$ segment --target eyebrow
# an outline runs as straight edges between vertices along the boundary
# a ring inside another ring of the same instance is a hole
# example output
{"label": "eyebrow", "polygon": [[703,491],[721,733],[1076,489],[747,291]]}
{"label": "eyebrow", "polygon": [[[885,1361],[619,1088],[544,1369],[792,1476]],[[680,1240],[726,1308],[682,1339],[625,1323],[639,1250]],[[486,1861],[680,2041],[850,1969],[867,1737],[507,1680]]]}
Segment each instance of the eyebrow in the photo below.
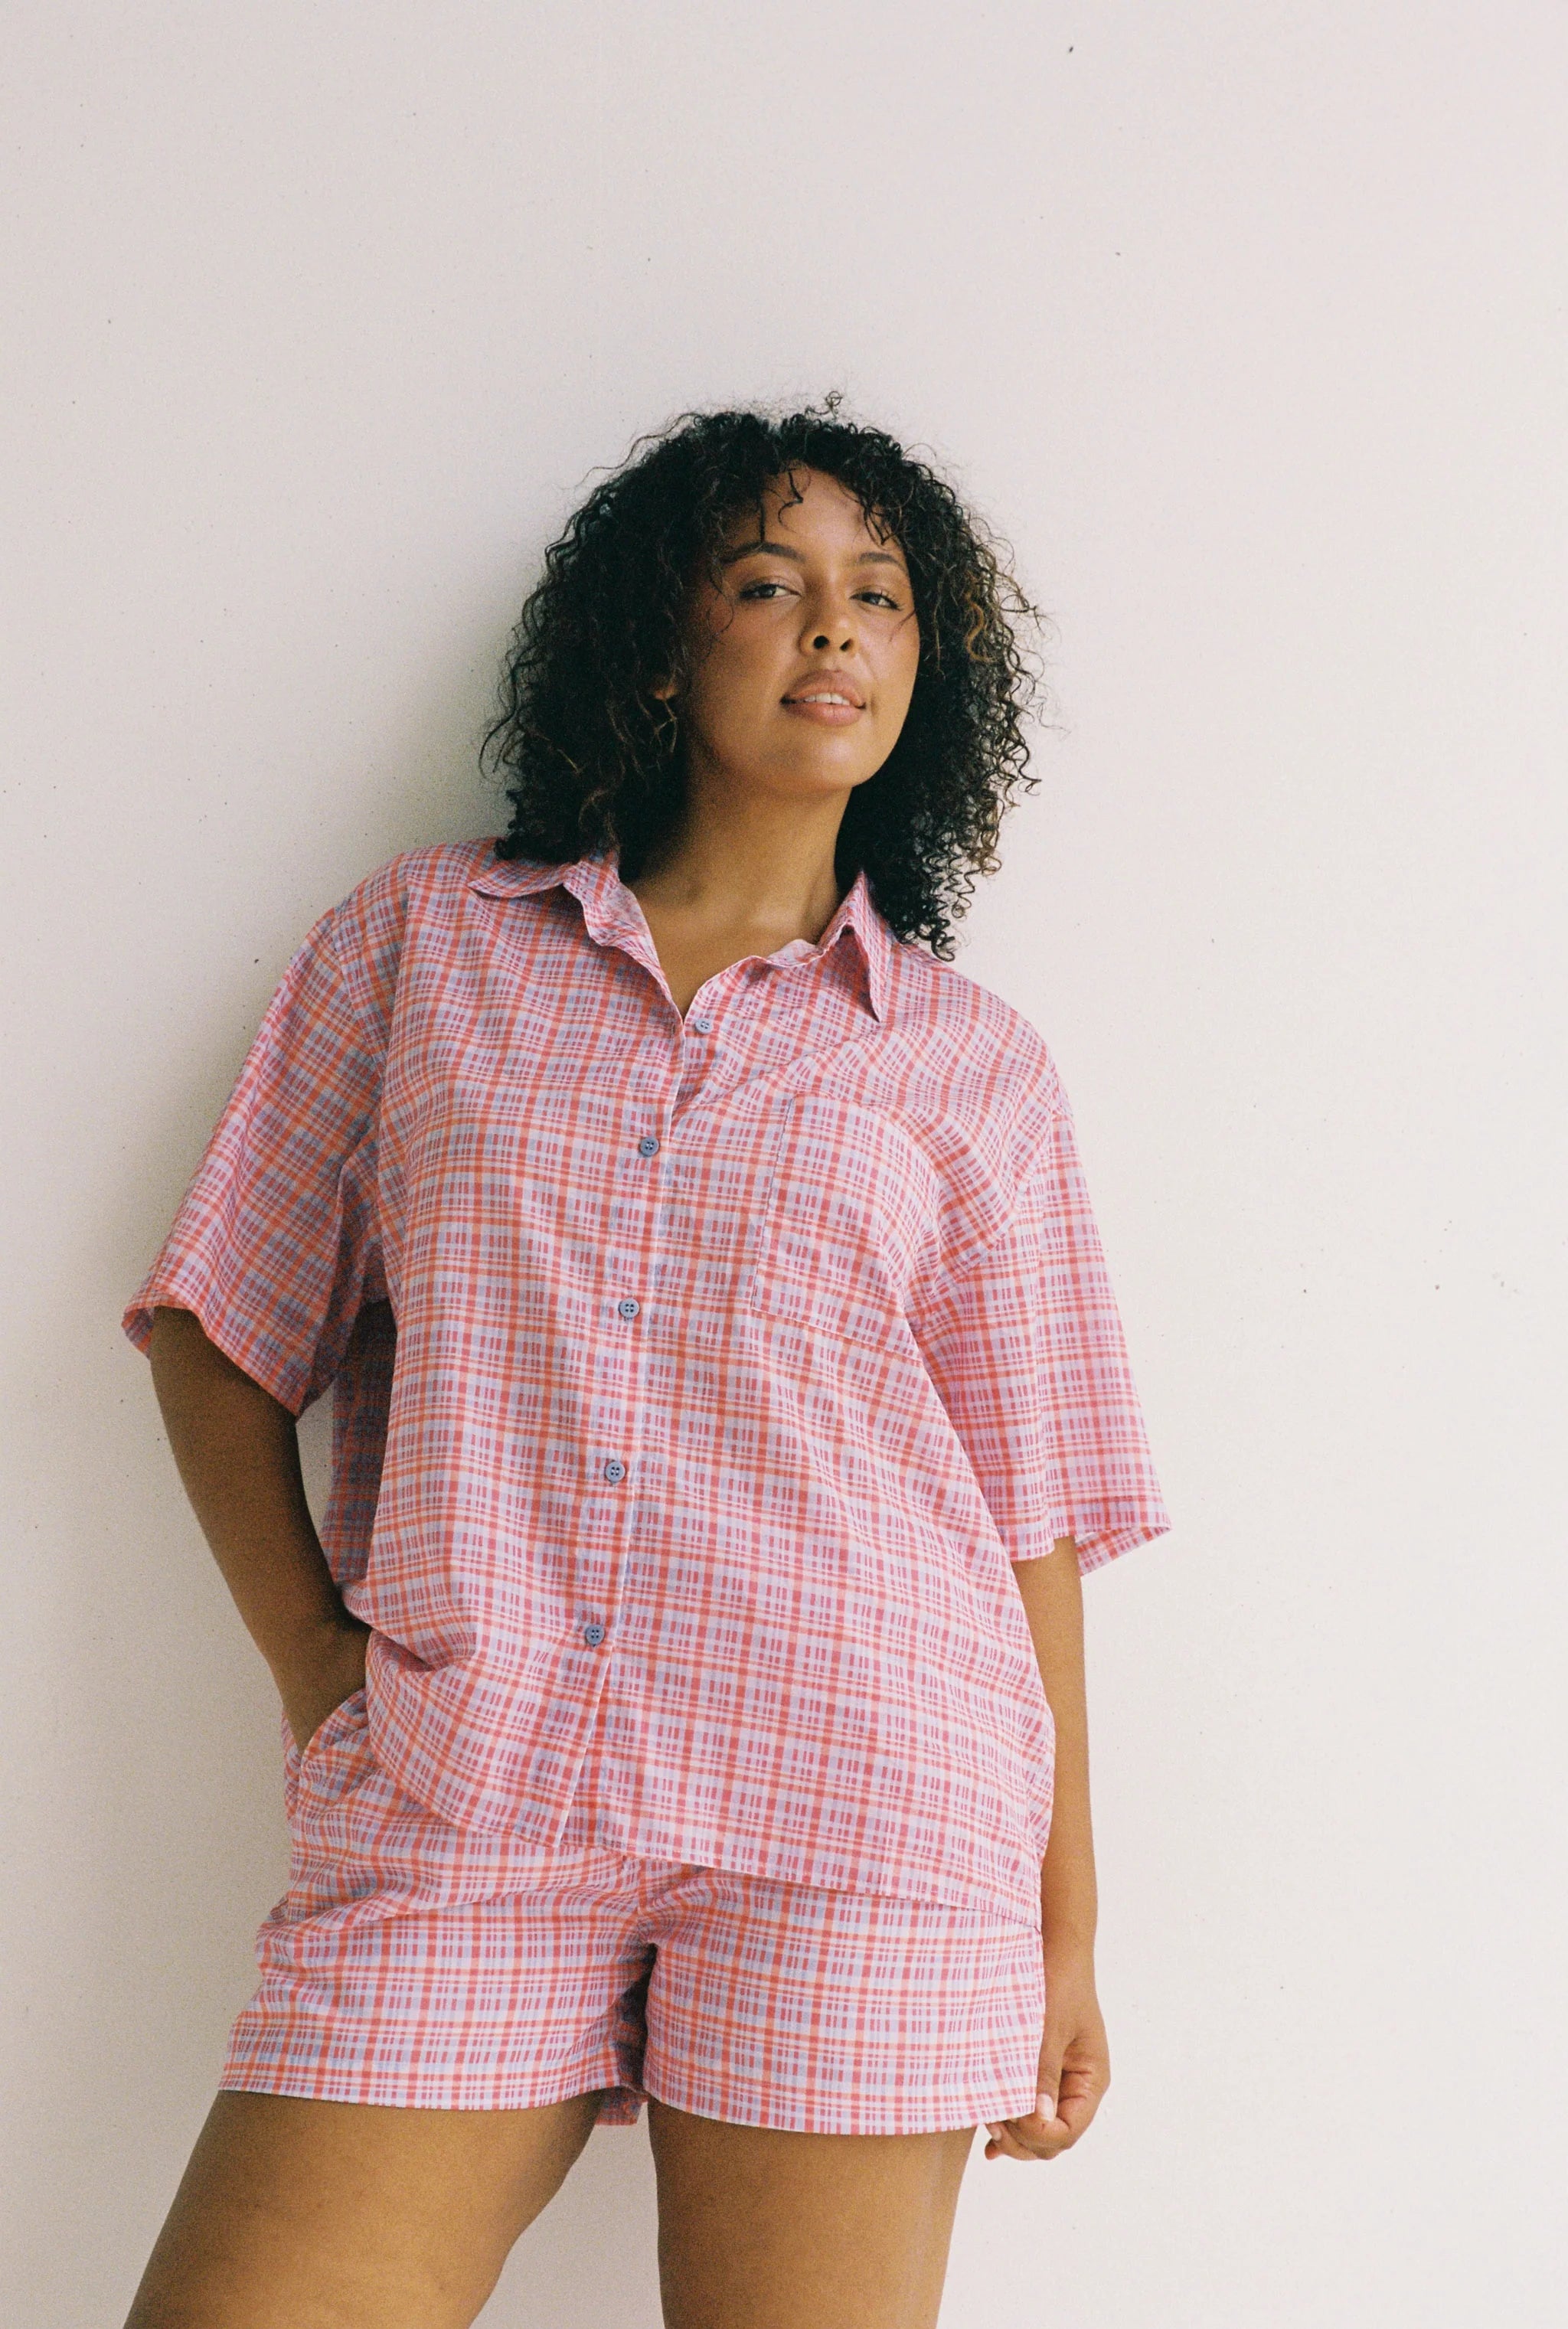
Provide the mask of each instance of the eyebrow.
{"label": "eyebrow", "polygon": [[[721,552],[720,565],[727,565],[746,555],[760,553],[770,554],[805,563],[805,553],[791,546],[762,537]],[[856,563],[881,562],[903,567],[904,561],[894,554],[884,552],[869,550],[857,554]]]}

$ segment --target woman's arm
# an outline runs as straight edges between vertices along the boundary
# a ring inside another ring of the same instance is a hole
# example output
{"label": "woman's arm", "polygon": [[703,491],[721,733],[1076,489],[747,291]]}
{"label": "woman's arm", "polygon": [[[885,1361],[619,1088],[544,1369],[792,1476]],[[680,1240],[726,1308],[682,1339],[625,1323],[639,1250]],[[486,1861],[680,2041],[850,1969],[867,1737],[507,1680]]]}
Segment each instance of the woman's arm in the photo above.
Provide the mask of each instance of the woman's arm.
{"label": "woman's arm", "polygon": [[1047,1950],[1075,1947],[1091,1957],[1097,1925],[1097,1892],[1091,1816],[1082,1579],[1074,1539],[1058,1539],[1050,1555],[1013,1563],[1013,1573],[1022,1598],[1045,1693],[1055,1723],[1053,1802],[1050,1835],[1042,1874],[1042,1905]]}
{"label": "woman's arm", "polygon": [[1046,2021],[1039,2067],[1040,2105],[1034,2117],[1007,2122],[987,2149],[987,2156],[1051,2157],[1077,2140],[1092,2118],[1110,2077],[1107,2040],[1096,1994],[1093,1963],[1097,1895],[1091,1816],[1082,1585],[1075,1541],[1058,1538],[1051,1553],[1012,1564],[1055,1726],[1053,1806],[1041,1891],[1046,1991]]}
{"label": "woman's arm", "polygon": [[292,1734],[301,1749],[325,1717],[364,1682],[367,1627],[345,1608],[322,1551],[304,1490],[294,1418],[288,1410],[231,1363],[207,1337],[196,1317],[188,1311],[161,1306],[156,1310],[148,1351],[155,1388],[183,1485],[245,1625],[274,1674]]}

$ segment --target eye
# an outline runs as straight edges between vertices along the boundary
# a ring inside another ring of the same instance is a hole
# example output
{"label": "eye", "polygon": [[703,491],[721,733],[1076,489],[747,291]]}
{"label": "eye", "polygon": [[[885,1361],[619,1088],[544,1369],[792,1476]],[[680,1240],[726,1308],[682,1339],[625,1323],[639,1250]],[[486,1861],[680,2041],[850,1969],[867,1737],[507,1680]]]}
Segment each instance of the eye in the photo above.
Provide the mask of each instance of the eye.
{"label": "eye", "polygon": [[766,580],[755,582],[741,589],[737,595],[742,600],[760,597],[763,592],[787,591],[789,585],[776,580]]}
{"label": "eye", "polygon": [[873,589],[856,595],[870,599],[877,599],[885,606],[896,609],[898,602],[893,595],[878,589]]}

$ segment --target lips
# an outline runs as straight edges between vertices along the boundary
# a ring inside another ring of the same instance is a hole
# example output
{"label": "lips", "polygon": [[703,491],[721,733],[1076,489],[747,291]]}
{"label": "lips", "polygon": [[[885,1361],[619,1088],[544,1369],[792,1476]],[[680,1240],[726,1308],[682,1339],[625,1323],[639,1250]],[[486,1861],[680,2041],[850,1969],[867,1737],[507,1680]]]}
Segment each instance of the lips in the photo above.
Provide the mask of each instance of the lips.
{"label": "lips", "polygon": [[803,703],[816,701],[864,710],[864,701],[862,693],[846,674],[839,670],[826,670],[814,673],[798,684],[781,699],[785,703]]}

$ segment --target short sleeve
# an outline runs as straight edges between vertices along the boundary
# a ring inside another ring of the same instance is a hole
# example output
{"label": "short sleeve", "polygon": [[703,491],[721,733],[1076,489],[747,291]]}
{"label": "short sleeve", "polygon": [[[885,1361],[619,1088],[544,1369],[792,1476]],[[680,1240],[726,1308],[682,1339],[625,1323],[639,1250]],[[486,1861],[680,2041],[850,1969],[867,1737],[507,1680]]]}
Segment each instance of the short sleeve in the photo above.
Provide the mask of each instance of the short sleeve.
{"label": "short sleeve", "polygon": [[1074,1537],[1084,1572],[1170,1529],[1125,1347],[1123,1330],[1078,1155],[1071,1113],[1062,1098],[1033,1161],[1025,1168],[1008,1224],[947,1284],[938,1286],[914,1323],[924,1359],[1012,1560],[1047,1555],[1059,1538]]}
{"label": "short sleeve", "polygon": [[193,1311],[217,1348],[296,1415],[320,1395],[338,1371],[361,1307],[385,1298],[375,1212],[374,1127],[384,1042],[373,1017],[358,1008],[336,952],[336,910],[323,917],[306,938],[279,985],[163,1246],[124,1316],[125,1332],[145,1351],[157,1306]]}

